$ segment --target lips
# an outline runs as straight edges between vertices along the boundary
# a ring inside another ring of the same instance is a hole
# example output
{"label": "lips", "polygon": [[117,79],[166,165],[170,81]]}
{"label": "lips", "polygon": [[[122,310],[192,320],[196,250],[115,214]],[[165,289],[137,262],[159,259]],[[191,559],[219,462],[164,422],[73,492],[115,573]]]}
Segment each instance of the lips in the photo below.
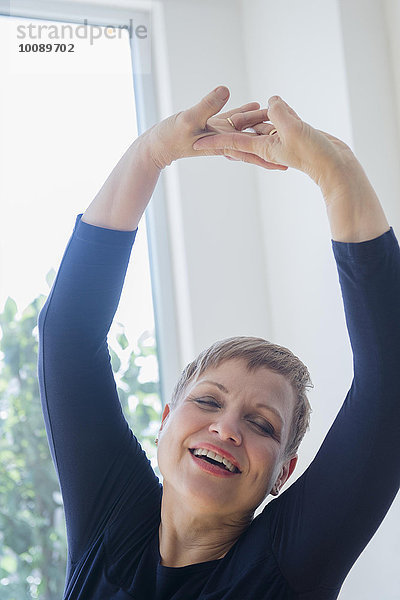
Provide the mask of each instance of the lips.
{"label": "lips", "polygon": [[232,472],[228,470],[223,469],[219,466],[210,463],[201,458],[196,456],[189,451],[192,460],[197,464],[200,469],[214,476],[222,478],[226,478],[237,477],[240,473],[236,472]]}
{"label": "lips", "polygon": [[230,461],[241,473],[241,468],[239,463],[232,454],[225,450],[210,443],[204,442],[200,442],[194,446],[189,449],[192,450],[199,448],[203,448],[209,450],[218,454]]}

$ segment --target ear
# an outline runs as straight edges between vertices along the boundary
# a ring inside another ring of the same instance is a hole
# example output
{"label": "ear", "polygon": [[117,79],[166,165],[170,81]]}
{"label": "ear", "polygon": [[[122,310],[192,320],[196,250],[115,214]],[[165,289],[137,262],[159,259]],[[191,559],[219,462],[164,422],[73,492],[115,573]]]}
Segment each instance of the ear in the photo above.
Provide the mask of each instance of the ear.
{"label": "ear", "polygon": [[162,419],[159,431],[161,431],[163,427],[164,423],[168,416],[170,412],[170,407],[168,403],[167,403],[164,408],[163,414],[162,415]]}
{"label": "ear", "polygon": [[[298,460],[298,456],[297,454],[291,458],[283,464],[278,480],[276,482],[274,487],[279,490],[286,482],[289,478],[293,472],[296,466]],[[271,490],[271,494],[278,495],[279,491],[274,494]]]}

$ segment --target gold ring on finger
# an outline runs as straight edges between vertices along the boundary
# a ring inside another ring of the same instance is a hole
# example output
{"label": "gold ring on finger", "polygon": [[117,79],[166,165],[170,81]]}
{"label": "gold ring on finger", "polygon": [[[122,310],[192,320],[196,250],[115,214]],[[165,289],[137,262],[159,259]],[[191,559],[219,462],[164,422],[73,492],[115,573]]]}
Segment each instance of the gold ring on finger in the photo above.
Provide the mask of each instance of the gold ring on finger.
{"label": "gold ring on finger", "polygon": [[277,132],[278,134],[277,129],[273,129],[269,132],[268,136],[269,134],[270,136],[276,134]]}
{"label": "gold ring on finger", "polygon": [[234,129],[236,129],[236,128],[230,117],[227,117],[228,122],[229,122]]}

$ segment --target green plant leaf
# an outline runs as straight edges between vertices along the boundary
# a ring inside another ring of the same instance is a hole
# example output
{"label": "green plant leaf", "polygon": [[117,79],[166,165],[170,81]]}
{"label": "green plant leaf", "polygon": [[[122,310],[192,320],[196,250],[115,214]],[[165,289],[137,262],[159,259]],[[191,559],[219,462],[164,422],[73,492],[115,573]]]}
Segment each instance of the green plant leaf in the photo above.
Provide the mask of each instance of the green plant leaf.
{"label": "green plant leaf", "polygon": [[124,351],[127,347],[128,347],[129,343],[125,333],[123,333],[118,335],[117,334],[116,338],[119,344]]}
{"label": "green plant leaf", "polygon": [[5,303],[3,314],[5,322],[6,323],[11,323],[14,319],[18,309],[17,308],[16,302],[10,297],[8,297]]}

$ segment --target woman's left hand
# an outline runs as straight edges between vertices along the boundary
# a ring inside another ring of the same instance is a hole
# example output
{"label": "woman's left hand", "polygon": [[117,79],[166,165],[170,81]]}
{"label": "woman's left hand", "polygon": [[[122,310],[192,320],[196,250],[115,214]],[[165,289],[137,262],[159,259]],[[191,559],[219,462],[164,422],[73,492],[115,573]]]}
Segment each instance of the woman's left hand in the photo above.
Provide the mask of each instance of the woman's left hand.
{"label": "woman's left hand", "polygon": [[[219,113],[230,97],[229,89],[223,85],[205,96],[199,103],[188,109],[177,113],[165,119],[151,128],[143,134],[150,145],[150,153],[156,166],[161,170],[179,158],[212,155],[225,155],[224,149],[212,149],[201,151],[194,150],[192,146],[198,139],[219,134],[232,133],[233,129],[227,118],[231,118],[239,132],[262,123],[267,117],[267,109],[260,109],[259,102],[252,102],[226,112]],[[267,162],[255,154],[248,154],[248,162],[270,169],[279,170],[286,170],[288,166]],[[257,136],[258,133],[244,132],[248,136]],[[222,96],[216,91],[223,90]],[[235,122],[240,121],[240,129]],[[227,156],[231,161],[236,159]],[[240,114],[239,118],[234,116]]]}

